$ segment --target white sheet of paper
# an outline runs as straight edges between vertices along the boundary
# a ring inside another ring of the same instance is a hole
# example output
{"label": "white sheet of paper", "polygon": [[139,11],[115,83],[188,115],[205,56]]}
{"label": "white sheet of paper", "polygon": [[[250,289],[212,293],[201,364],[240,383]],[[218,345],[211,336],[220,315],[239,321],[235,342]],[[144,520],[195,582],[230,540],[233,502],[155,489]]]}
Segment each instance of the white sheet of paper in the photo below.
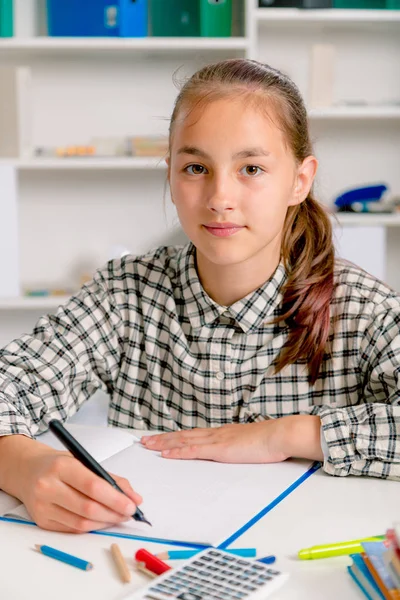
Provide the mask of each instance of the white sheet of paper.
{"label": "white sheet of paper", "polygon": [[[139,439],[129,430],[125,430],[121,428],[115,428],[109,427],[105,428],[76,424],[67,424],[63,425],[90,454],[94,457],[96,461],[101,462],[123,450]],[[39,436],[37,440],[50,446],[57,450],[65,450],[65,448],[50,430]]]}
{"label": "white sheet of paper", "polygon": [[208,461],[186,461],[161,458],[160,454],[146,449],[137,443],[105,461],[102,465],[108,470],[128,478],[132,485],[144,498],[141,508],[152,527],[132,520],[117,528],[107,530],[172,540],[197,543],[215,544],[220,543],[238,530],[271,502],[305,472],[311,465],[311,461],[292,460],[277,464],[227,464]]}
{"label": "white sheet of paper", "polygon": [[[99,460],[99,451],[106,451],[109,457],[101,464],[110,472],[126,477],[145,500],[140,507],[153,527],[133,520],[107,531],[176,541],[217,545],[232,535],[283,492],[311,466],[312,462],[304,460],[290,460],[283,463],[269,464],[227,464],[200,460],[188,461],[165,459],[159,453],[144,449],[132,433],[107,428],[103,438],[99,433],[99,428],[73,425],[69,431]],[[5,515],[32,520],[24,506],[20,505]],[[113,442],[115,448],[122,444],[123,450],[110,457],[110,449]]]}

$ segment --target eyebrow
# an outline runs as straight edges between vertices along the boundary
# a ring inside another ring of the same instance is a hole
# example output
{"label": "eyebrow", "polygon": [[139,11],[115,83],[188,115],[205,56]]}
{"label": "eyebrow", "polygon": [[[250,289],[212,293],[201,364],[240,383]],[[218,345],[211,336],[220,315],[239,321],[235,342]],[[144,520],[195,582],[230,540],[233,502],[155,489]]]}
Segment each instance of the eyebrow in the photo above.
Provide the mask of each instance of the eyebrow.
{"label": "eyebrow", "polygon": [[[271,153],[261,147],[254,147],[250,148],[244,149],[236,153],[231,157],[234,159],[239,158],[243,158],[263,156],[270,156]],[[183,146],[178,150],[177,154],[189,154],[209,159],[210,157],[207,153],[200,149],[193,146]]]}

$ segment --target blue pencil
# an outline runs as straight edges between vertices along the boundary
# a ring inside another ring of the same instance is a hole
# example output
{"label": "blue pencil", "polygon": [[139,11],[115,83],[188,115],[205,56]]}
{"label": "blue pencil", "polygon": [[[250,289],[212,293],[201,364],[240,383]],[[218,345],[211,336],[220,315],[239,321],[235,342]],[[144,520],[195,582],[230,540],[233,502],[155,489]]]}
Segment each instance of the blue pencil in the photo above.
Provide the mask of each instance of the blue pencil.
{"label": "blue pencil", "polygon": [[36,544],[35,549],[45,555],[70,565],[86,571],[93,569],[93,564],[84,560],[58,550],[49,546]]}
{"label": "blue pencil", "polygon": [[[157,557],[164,560],[187,559],[197,554],[201,550],[172,550],[156,554]],[[256,548],[244,548],[242,549],[223,549],[227,552],[239,556],[244,557],[251,558],[256,556]]]}

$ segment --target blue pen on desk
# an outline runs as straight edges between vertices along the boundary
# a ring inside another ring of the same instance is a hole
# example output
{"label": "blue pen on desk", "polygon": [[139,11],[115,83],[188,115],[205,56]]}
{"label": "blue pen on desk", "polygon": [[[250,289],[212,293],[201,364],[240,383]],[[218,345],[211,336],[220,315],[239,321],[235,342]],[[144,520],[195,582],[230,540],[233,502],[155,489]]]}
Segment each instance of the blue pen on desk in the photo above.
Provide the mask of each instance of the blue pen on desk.
{"label": "blue pen on desk", "polygon": [[89,562],[64,552],[58,550],[49,546],[36,544],[35,549],[39,552],[47,556],[55,559],[70,565],[86,571],[93,569],[93,564]]}

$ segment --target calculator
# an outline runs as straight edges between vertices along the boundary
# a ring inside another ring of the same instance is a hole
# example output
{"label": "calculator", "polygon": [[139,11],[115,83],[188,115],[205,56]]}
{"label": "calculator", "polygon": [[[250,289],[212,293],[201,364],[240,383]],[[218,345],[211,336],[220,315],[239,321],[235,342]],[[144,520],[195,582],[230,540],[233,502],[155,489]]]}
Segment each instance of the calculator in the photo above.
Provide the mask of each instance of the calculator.
{"label": "calculator", "polygon": [[200,552],[175,569],[166,572],[155,579],[143,589],[126,596],[126,600],[261,600],[266,598],[281,586],[289,576],[260,562],[239,557],[218,549],[209,548]]}

